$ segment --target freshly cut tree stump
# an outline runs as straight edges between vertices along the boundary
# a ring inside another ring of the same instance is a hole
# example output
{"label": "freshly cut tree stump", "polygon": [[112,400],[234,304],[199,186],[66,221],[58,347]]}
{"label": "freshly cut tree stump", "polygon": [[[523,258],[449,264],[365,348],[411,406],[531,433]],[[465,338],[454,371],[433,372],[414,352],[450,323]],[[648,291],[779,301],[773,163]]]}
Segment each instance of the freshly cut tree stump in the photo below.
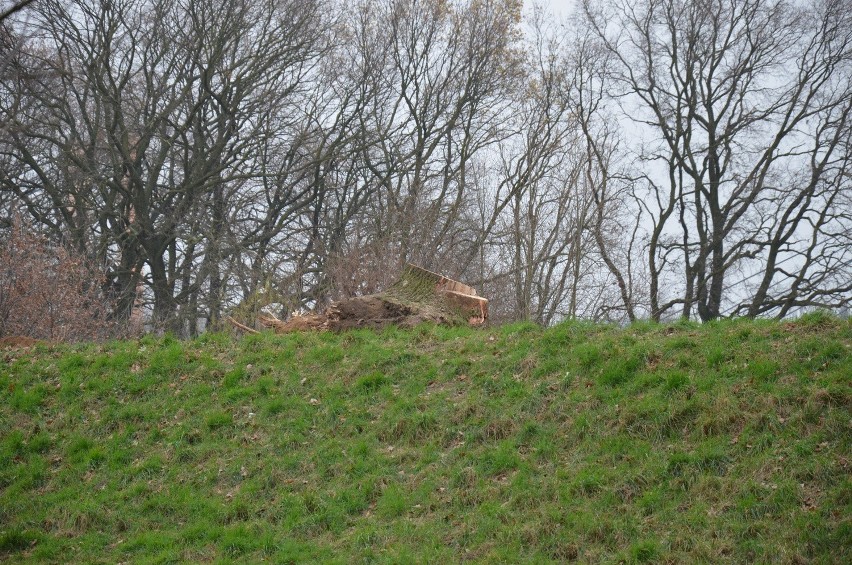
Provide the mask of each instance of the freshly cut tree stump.
{"label": "freshly cut tree stump", "polygon": [[478,326],[486,323],[488,315],[488,300],[477,295],[475,290],[467,285],[408,263],[404,269],[400,279],[384,292],[372,295],[357,297],[332,303],[323,314],[312,313],[294,316],[285,321],[268,316],[261,315],[259,319],[264,326],[272,328],[279,333],[310,330],[339,330],[362,328],[380,328],[390,325],[411,327],[423,322],[451,325],[469,325]]}

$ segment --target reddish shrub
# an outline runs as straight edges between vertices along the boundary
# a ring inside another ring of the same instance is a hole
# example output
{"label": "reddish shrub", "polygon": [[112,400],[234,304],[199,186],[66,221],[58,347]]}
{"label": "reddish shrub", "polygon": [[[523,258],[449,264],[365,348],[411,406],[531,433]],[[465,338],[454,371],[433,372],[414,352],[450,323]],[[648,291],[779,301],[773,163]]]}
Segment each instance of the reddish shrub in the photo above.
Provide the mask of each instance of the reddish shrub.
{"label": "reddish shrub", "polygon": [[0,336],[21,336],[50,341],[81,341],[102,339],[116,334],[116,327],[109,319],[109,305],[101,291],[102,277],[92,271],[81,257],[61,246],[52,244],[19,222],[14,222],[13,228],[0,240]]}

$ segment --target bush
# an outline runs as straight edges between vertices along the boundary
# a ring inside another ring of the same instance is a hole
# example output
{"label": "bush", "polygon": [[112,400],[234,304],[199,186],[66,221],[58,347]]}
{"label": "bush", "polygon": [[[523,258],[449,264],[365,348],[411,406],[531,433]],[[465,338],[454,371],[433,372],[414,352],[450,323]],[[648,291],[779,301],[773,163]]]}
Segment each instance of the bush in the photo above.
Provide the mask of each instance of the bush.
{"label": "bush", "polygon": [[9,231],[0,238],[0,337],[15,336],[54,341],[80,341],[101,339],[119,334],[118,327],[109,318],[110,306],[101,289],[103,277],[88,266],[84,258],[60,245],[53,244],[16,220]]}

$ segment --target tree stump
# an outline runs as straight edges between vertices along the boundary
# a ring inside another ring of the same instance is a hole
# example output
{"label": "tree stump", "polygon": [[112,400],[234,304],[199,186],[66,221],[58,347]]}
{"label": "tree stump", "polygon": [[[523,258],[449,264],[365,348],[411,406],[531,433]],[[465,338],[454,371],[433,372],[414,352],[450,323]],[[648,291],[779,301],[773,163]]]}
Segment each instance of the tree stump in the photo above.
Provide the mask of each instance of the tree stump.
{"label": "tree stump", "polygon": [[460,282],[408,263],[404,269],[398,281],[381,293],[334,302],[322,314],[312,313],[294,316],[285,321],[265,316],[260,317],[261,324],[280,333],[317,329],[337,331],[361,328],[380,328],[390,325],[412,327],[424,321],[447,325],[466,325],[479,326],[486,323],[488,315],[488,300],[477,295],[473,288]]}

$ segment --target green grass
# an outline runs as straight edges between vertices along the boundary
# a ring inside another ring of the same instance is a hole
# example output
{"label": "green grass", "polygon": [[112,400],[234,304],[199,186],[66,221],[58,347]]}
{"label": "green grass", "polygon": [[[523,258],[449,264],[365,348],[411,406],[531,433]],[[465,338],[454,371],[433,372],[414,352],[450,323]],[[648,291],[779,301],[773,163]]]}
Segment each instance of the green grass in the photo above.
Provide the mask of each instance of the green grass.
{"label": "green grass", "polygon": [[852,412],[852,323],[816,314],[793,323],[742,320],[707,324],[638,324],[624,329],[573,322],[546,329],[524,324],[481,330],[425,326],[406,331],[250,336],[236,342],[223,335],[207,335],[188,343],[166,338],[0,352],[0,560],[50,562],[294,562],[381,563],[434,562],[720,562],[852,562]]}

